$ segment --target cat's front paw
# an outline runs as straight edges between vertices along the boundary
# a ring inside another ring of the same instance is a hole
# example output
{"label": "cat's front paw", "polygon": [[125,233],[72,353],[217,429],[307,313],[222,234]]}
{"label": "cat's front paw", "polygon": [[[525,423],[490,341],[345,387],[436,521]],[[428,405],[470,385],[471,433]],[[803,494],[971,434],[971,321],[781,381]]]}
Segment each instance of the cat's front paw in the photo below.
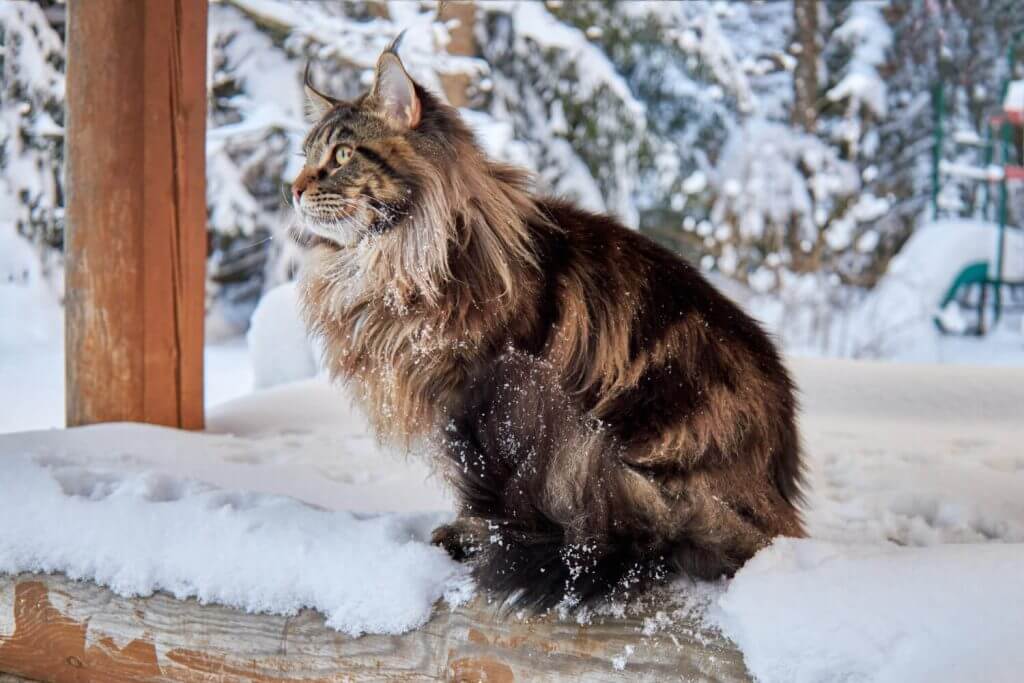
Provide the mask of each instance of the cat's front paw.
{"label": "cat's front paw", "polygon": [[444,549],[455,561],[464,561],[469,559],[479,551],[480,547],[479,540],[473,531],[472,526],[461,520],[457,521],[451,524],[442,525],[433,530],[431,538],[431,543]]}

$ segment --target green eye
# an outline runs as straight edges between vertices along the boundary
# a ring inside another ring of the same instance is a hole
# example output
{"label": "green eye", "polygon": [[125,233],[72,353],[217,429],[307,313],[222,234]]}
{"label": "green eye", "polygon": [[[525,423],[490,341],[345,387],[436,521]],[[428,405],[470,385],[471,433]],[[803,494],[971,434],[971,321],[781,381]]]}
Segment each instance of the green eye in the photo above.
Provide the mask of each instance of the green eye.
{"label": "green eye", "polygon": [[335,162],[339,165],[344,165],[352,158],[352,148],[346,145],[339,145],[335,152]]}

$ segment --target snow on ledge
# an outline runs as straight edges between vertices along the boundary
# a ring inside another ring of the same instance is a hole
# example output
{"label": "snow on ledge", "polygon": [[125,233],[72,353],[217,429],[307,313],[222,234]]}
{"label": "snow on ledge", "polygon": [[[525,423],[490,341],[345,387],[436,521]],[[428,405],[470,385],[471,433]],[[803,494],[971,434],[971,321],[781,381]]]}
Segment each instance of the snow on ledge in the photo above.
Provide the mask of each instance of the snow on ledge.
{"label": "snow on ledge", "polygon": [[149,472],[125,473],[118,470],[82,466],[55,455],[25,455],[6,455],[0,462],[0,519],[6,520],[0,538],[0,573],[55,572],[107,586],[122,596],[145,596],[161,589],[180,599],[188,597],[254,612],[293,614],[305,607],[323,612],[328,626],[355,636],[364,633],[401,633],[427,622],[434,603],[447,595],[454,603],[465,597],[470,587],[464,568],[429,543],[429,532],[447,513],[358,515],[352,512],[323,510],[283,496],[230,491],[195,481]]}

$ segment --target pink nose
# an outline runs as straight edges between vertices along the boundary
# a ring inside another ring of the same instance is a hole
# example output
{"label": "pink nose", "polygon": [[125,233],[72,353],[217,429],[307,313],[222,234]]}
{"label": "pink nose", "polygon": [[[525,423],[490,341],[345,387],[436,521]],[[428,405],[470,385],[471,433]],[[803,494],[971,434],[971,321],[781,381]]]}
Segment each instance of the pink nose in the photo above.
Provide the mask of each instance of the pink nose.
{"label": "pink nose", "polygon": [[303,193],[303,189],[299,188],[300,187],[293,186],[292,191],[293,199],[296,204],[299,202]]}

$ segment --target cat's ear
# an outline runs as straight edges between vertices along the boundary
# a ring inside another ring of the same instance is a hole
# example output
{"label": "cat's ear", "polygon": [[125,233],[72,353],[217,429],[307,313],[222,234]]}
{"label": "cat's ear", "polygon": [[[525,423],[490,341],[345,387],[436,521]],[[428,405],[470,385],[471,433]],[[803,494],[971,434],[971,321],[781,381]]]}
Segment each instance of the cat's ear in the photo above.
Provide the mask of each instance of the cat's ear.
{"label": "cat's ear", "polygon": [[304,89],[306,96],[306,114],[310,119],[317,120],[321,118],[338,104],[338,100],[327,95],[321,92],[314,87],[312,83],[310,69],[310,63],[307,62],[304,73],[303,79]]}
{"label": "cat's ear", "polygon": [[421,104],[414,84],[397,54],[397,48],[400,37],[378,59],[372,93],[378,104],[378,108],[387,120],[400,129],[413,129],[419,125],[421,117]]}

